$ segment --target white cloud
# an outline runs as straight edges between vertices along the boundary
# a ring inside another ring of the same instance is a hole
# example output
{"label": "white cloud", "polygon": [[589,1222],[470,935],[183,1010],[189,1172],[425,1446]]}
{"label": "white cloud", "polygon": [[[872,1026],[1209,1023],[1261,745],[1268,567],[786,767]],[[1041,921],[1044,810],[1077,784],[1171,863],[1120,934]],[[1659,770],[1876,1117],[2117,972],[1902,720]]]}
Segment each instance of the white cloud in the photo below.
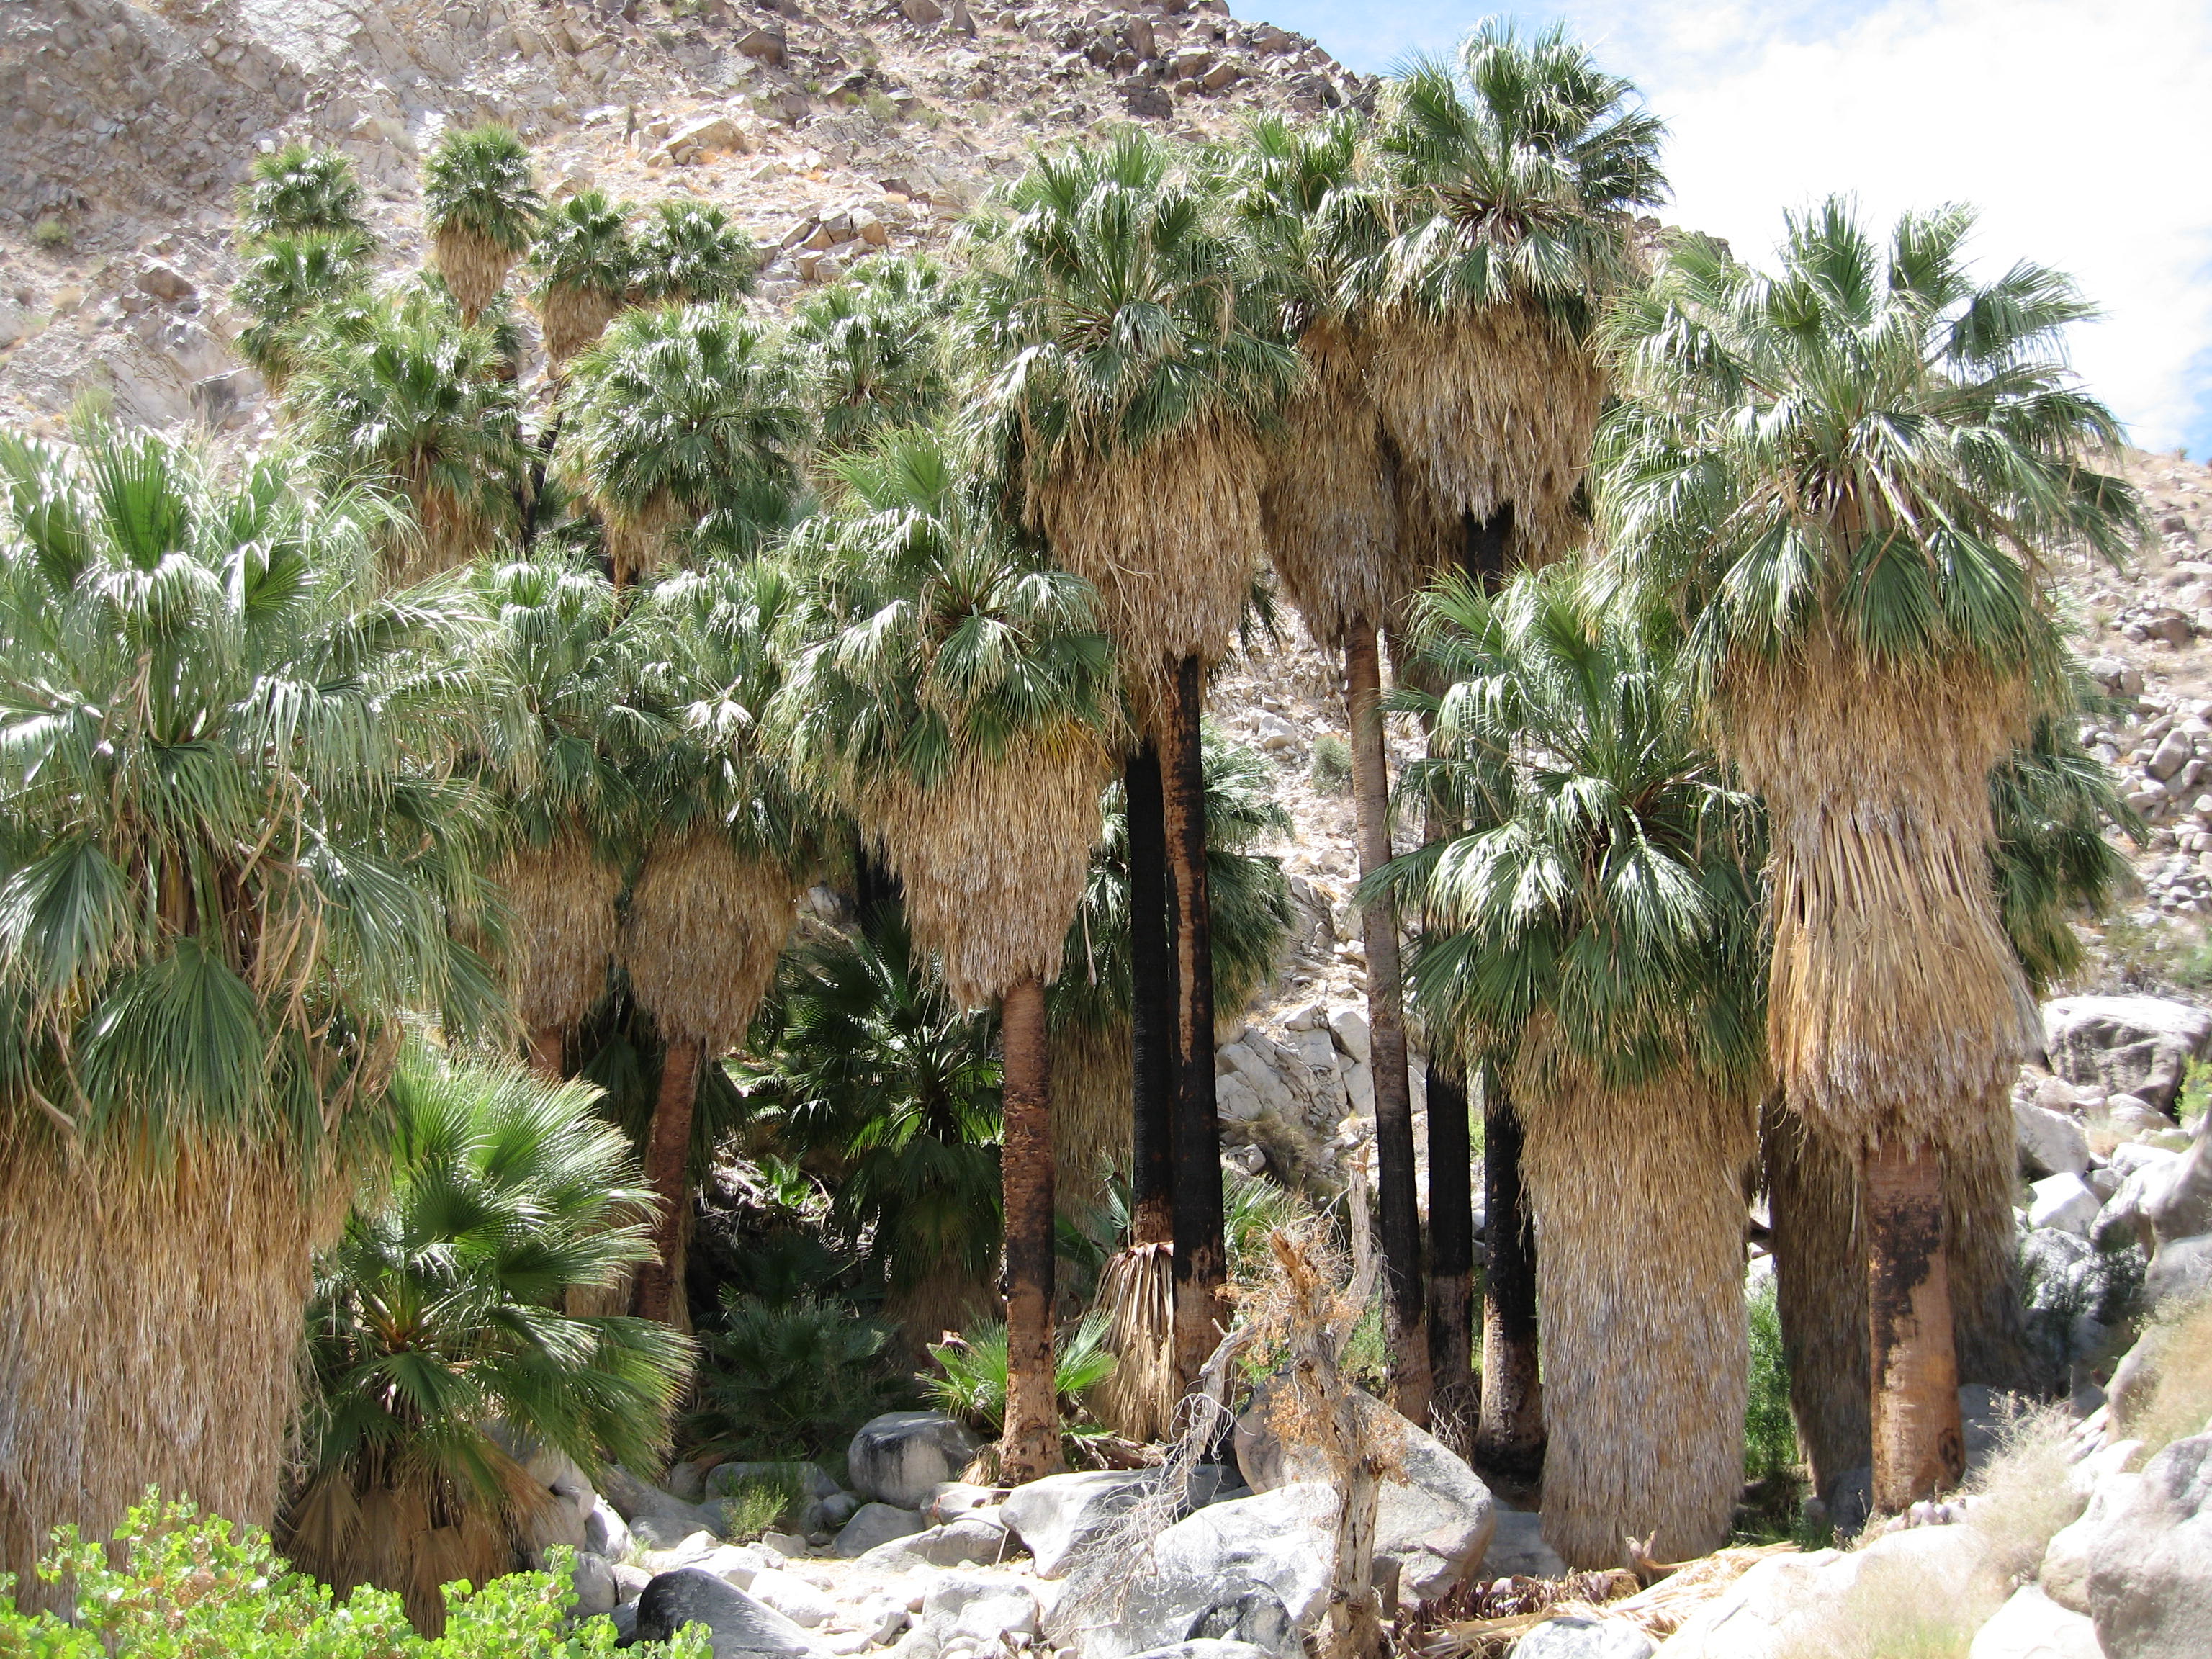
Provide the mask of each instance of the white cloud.
{"label": "white cloud", "polygon": [[[1833,190],[1856,194],[1875,224],[1906,208],[1966,200],[1982,210],[1978,248],[1990,267],[2027,258],[2066,269],[2107,314],[2075,332],[2074,362],[2146,447],[2212,450],[2212,11],[2200,0],[1901,0],[1775,6],[1735,0],[1656,6],[1631,0],[1572,0],[1560,9],[1609,66],[1634,77],[1672,131],[1666,163],[1677,195],[1667,218],[1728,237],[1741,257],[1764,261],[1782,231],[1782,213]],[[1378,45],[1447,46],[1474,18],[1419,0],[1382,5],[1355,16],[1336,8],[1250,1],[1249,9],[1314,31],[1333,51],[1358,51],[1365,68]],[[1527,4],[1516,9],[1532,23],[1554,14]]]}

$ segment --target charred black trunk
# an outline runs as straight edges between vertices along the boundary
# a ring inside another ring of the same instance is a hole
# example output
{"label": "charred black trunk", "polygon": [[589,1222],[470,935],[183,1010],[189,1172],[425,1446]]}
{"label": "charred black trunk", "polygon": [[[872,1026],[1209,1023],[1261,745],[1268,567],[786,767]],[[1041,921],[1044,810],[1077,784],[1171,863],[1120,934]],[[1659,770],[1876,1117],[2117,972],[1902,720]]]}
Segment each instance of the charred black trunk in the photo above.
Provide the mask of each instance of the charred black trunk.
{"label": "charred black trunk", "polygon": [[1176,1090],[1176,956],[1170,936],[1167,837],[1160,756],[1149,740],[1125,764],[1131,917],[1132,1051],[1133,1127],[1131,1191],[1133,1243],[1170,1243],[1173,1237],[1174,1104]]}

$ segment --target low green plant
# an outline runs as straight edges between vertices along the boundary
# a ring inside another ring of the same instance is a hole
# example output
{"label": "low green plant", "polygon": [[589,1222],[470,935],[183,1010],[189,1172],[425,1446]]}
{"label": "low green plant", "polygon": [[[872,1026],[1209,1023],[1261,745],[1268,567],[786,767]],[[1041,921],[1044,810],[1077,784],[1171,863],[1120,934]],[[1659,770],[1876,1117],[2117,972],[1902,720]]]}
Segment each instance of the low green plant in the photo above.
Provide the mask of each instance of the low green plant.
{"label": "low green plant", "polygon": [[866,113],[878,121],[885,125],[895,125],[900,118],[899,108],[896,100],[879,90],[872,89],[863,97],[862,106]]}
{"label": "low green plant", "polygon": [[737,1483],[720,1500],[724,1516],[723,1537],[732,1543],[750,1542],[799,1510],[807,1494],[800,1465],[792,1465],[788,1473],[780,1471],[749,1475]]}
{"label": "low green plant", "polygon": [[1352,785],[1352,764],[1346,739],[1334,732],[1323,732],[1316,736],[1309,777],[1315,788],[1328,795],[1347,793]]}
{"label": "low green plant", "polygon": [[[444,1634],[424,1638],[410,1626],[398,1595],[361,1589],[343,1601],[278,1556],[267,1534],[149,1492],[106,1543],[64,1526],[38,1570],[41,1580],[72,1586],[75,1620],[16,1611],[8,1577],[0,1574],[0,1655],[10,1659],[499,1659],[526,1653],[536,1659],[580,1659],[614,1653],[618,1634],[610,1620],[570,1620],[574,1601],[571,1552],[553,1550],[544,1571],[509,1574],[479,1588],[449,1585]],[[704,1628],[695,1625],[667,1643],[643,1643],[627,1651],[663,1659],[707,1659],[712,1649]]]}
{"label": "low green plant", "polygon": [[[1006,1328],[1003,1322],[992,1322],[927,1350],[939,1369],[920,1378],[925,1396],[937,1409],[962,1419],[995,1438],[1004,1425],[1008,1364]],[[1083,1398],[1112,1372],[1115,1360],[1106,1346],[1107,1321],[1094,1313],[1070,1331],[1063,1328],[1055,1346],[1054,1381],[1064,1422],[1087,1416]]]}
{"label": "low green plant", "polygon": [[812,1459],[838,1453],[860,1423],[897,1403],[903,1391],[882,1357],[889,1334],[843,1304],[801,1298],[781,1305],[756,1297],[726,1293],[720,1328],[699,1334],[708,1359],[699,1382],[699,1405],[687,1424],[686,1438],[696,1450],[750,1460]]}
{"label": "low green plant", "polygon": [[34,244],[42,250],[50,252],[57,252],[66,250],[73,244],[74,234],[67,222],[58,217],[49,217],[40,220],[33,227],[32,235]]}
{"label": "low green plant", "polygon": [[2212,1066],[2200,1063],[2191,1066],[2186,1074],[2176,1103],[2175,1115],[2179,1122],[2185,1128],[2192,1128],[2212,1105]]}
{"label": "low green plant", "polygon": [[1801,1454],[1790,1411],[1789,1369],[1783,1343],[1775,1279],[1769,1274],[1747,1293],[1750,1362],[1745,1426],[1745,1472],[1747,1481],[1763,1480],[1796,1469]]}

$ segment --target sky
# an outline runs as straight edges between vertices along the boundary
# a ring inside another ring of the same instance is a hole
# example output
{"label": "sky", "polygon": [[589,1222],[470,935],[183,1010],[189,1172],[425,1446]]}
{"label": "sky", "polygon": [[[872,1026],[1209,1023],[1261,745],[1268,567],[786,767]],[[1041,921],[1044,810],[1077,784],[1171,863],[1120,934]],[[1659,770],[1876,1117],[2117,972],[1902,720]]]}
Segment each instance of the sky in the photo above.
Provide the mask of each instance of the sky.
{"label": "sky", "polygon": [[[1869,222],[1884,225],[1902,210],[1958,200],[1980,210],[1975,253],[1989,276],[2024,258],[2068,270],[2105,315],[2072,331],[2072,362],[2144,448],[2212,457],[2212,0],[1554,0],[1510,12],[1526,27],[1565,21],[1613,71],[1629,76],[1671,131],[1664,161],[1674,197],[1660,217],[1729,239],[1738,258],[1766,264],[1788,211],[1837,191],[1856,196]],[[1382,74],[1407,52],[1448,51],[1486,12],[1437,0],[1234,0],[1236,15],[1307,33],[1352,69]]]}

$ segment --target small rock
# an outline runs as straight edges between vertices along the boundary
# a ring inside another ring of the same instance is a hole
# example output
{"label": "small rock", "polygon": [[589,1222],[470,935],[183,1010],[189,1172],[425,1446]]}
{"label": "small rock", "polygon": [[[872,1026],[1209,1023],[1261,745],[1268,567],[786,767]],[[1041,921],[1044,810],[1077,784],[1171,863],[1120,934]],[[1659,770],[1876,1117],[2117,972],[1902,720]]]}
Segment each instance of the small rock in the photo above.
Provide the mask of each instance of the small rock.
{"label": "small rock", "polygon": [[194,297],[198,292],[196,286],[180,272],[166,264],[154,264],[143,268],[137,278],[137,287],[145,293],[161,301],[173,303]]}
{"label": "small rock", "polygon": [[780,65],[784,62],[787,50],[786,39],[781,30],[755,27],[743,31],[735,42],[738,52],[757,61],[772,65]]}
{"label": "small rock", "polygon": [[593,1505],[584,1519],[584,1547],[617,1564],[629,1560],[635,1547],[630,1530],[614,1507],[602,1496],[595,1496]]}
{"label": "small rock", "polygon": [[2039,1105],[2017,1101],[2013,1104],[2018,1151],[2021,1164],[2033,1178],[2061,1174],[2084,1175],[2090,1167],[2091,1157],[2087,1136],[2080,1123],[2069,1114],[2050,1110]]}
{"label": "small rock", "polygon": [[622,1599],[612,1565],[598,1554],[586,1552],[578,1553],[571,1577],[576,1596],[574,1612],[578,1616],[587,1617],[611,1613]]}
{"label": "small rock", "polygon": [[918,1511],[881,1503],[863,1504],[840,1533],[835,1546],[836,1553],[845,1559],[854,1559],[882,1545],[919,1534],[926,1528]]}
{"label": "small rock", "polygon": [[900,0],[900,9],[908,22],[920,27],[925,27],[939,23],[945,15],[942,8],[933,0]]}

